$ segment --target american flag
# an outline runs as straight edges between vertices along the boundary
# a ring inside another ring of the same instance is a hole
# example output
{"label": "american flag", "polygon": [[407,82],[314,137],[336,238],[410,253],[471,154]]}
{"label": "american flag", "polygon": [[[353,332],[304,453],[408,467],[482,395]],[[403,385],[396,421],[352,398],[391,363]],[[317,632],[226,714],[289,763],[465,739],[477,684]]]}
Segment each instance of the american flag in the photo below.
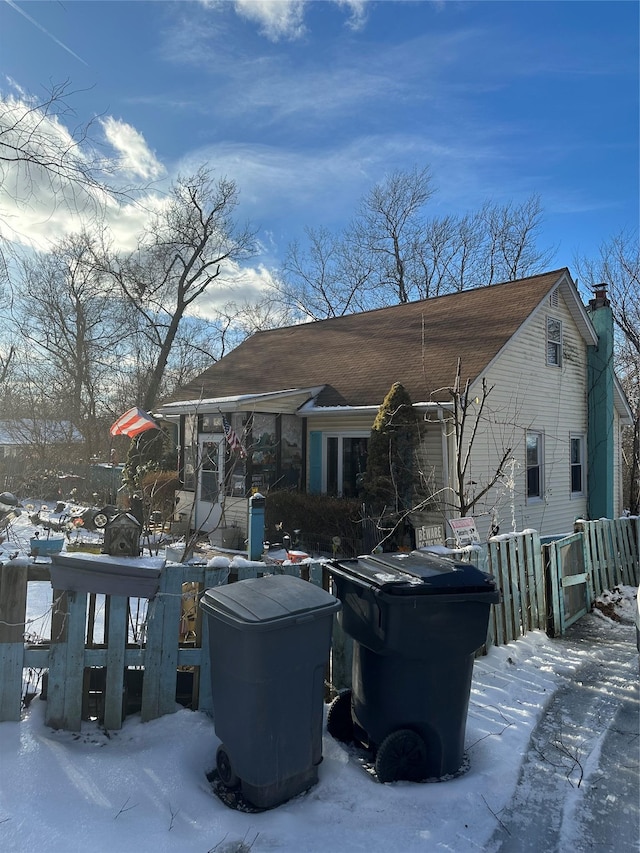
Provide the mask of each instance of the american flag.
{"label": "american flag", "polygon": [[110,429],[111,436],[120,435],[125,435],[132,438],[145,431],[154,428],[159,429],[158,425],[150,415],[138,407],[134,407],[129,410],[119,417],[112,425]]}
{"label": "american flag", "polygon": [[237,434],[223,414],[222,419],[223,427],[226,439],[232,450],[238,450],[242,458],[246,457],[246,452]]}

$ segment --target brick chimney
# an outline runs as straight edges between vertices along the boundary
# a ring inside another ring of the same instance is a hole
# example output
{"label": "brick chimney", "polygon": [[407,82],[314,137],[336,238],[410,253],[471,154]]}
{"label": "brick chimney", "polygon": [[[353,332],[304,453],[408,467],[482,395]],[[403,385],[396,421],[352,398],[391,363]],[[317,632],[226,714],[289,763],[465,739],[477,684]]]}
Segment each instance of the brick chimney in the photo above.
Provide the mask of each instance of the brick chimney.
{"label": "brick chimney", "polygon": [[589,303],[589,311],[592,312],[602,307],[607,307],[610,305],[607,294],[608,285],[605,283],[600,283],[592,286],[594,296]]}

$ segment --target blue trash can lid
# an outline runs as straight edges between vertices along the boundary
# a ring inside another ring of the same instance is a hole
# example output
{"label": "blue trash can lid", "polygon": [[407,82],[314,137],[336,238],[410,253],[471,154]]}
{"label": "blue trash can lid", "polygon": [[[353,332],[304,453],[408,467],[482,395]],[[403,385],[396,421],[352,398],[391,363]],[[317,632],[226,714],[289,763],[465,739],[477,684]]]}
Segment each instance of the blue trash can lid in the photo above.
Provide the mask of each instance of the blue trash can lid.
{"label": "blue trash can lid", "polygon": [[493,576],[468,563],[463,563],[448,557],[417,551],[407,553],[394,553],[372,556],[364,556],[351,560],[333,560],[328,565],[329,571],[335,576],[344,578],[376,588],[387,593],[399,595],[425,595],[451,593],[465,593],[494,592],[496,587]]}

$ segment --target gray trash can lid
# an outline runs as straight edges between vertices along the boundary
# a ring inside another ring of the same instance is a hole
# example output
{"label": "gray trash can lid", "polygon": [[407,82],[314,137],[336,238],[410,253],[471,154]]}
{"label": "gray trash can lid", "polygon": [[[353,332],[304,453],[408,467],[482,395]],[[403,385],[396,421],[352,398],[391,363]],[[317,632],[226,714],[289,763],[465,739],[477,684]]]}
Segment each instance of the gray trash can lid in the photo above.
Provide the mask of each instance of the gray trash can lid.
{"label": "gray trash can lid", "polygon": [[297,577],[285,575],[274,575],[239,581],[229,585],[206,590],[200,601],[200,607],[214,617],[240,628],[264,630],[282,627],[289,623],[304,622],[323,617],[340,609],[341,603],[332,594],[309,582]]}
{"label": "gray trash can lid", "polygon": [[493,576],[482,571],[472,564],[456,561],[451,558],[418,551],[360,557],[352,560],[331,561],[328,566],[330,573],[393,595],[417,595],[482,593],[495,591],[495,581]]}

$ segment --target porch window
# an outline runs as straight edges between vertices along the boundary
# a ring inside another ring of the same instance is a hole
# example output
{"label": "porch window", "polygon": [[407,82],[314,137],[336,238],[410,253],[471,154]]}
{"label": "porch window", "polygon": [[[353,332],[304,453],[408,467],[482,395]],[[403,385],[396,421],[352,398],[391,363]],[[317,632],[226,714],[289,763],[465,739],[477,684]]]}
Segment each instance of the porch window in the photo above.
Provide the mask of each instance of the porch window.
{"label": "porch window", "polygon": [[548,316],[547,320],[546,343],[546,362],[548,366],[562,367],[562,321]]}
{"label": "porch window", "polygon": [[272,414],[261,414],[255,413],[251,422],[251,440],[248,450],[250,454],[251,490],[265,493],[276,481],[277,458],[276,416]]}
{"label": "porch window", "polygon": [[247,427],[247,452],[246,469],[244,463],[237,464],[234,475],[247,472],[248,486],[251,492],[259,491],[265,493],[271,489],[281,489],[298,490],[302,483],[304,421],[295,415],[254,413]]}
{"label": "porch window", "polygon": [[543,436],[541,432],[528,431],[526,435],[526,459],[527,481],[527,500],[537,500],[542,498],[544,485],[543,482]]}
{"label": "porch window", "polygon": [[362,489],[362,482],[366,468],[368,441],[368,436],[328,435],[326,439],[326,447],[325,458],[326,462],[324,491],[330,495],[345,497],[357,497]]}
{"label": "porch window", "polygon": [[570,438],[570,466],[571,488],[571,495],[575,496],[584,494],[584,437],[573,435]]}
{"label": "porch window", "polygon": [[222,415],[210,414],[204,414],[200,416],[200,426],[199,431],[202,433],[219,433],[223,432],[222,419]]}

